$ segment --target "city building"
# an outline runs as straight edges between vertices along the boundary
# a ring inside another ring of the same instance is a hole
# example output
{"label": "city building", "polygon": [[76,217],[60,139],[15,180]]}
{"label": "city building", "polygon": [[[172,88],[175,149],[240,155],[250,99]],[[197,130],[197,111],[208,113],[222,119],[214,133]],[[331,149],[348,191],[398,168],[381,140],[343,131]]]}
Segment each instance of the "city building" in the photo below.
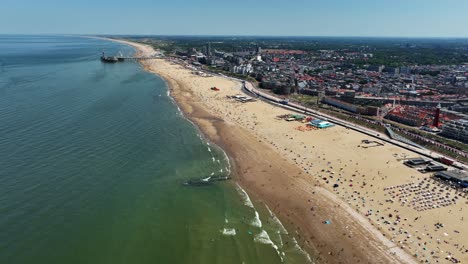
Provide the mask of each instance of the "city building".
{"label": "city building", "polygon": [[461,142],[468,143],[468,120],[462,119],[458,119],[460,120],[453,120],[443,125],[441,135],[450,138],[461,141]]}
{"label": "city building", "polygon": [[253,72],[253,68],[251,64],[249,62],[249,64],[237,66],[233,66],[232,68],[232,72],[235,73],[245,75],[249,74]]}
{"label": "city building", "polygon": [[208,57],[212,56],[211,44],[209,41],[203,48],[203,54]]}

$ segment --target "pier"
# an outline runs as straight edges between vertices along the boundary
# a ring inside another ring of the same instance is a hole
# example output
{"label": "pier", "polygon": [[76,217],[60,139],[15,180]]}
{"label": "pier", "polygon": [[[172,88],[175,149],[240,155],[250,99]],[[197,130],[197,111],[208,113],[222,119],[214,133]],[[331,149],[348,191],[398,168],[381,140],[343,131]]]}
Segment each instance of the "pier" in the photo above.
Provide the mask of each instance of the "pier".
{"label": "pier", "polygon": [[156,59],[162,57],[162,55],[160,54],[154,54],[150,56],[123,56],[119,51],[119,55],[115,56],[106,56],[104,52],[102,52],[101,61],[106,63],[110,63],[121,62],[128,60],[138,61],[143,60]]}
{"label": "pier", "polygon": [[161,56],[159,55],[155,55],[153,56],[149,56],[137,57],[139,56],[134,57],[130,56],[131,57],[121,57],[117,56],[116,58],[120,61],[131,60],[137,60],[137,61],[141,60],[145,60],[161,58]]}

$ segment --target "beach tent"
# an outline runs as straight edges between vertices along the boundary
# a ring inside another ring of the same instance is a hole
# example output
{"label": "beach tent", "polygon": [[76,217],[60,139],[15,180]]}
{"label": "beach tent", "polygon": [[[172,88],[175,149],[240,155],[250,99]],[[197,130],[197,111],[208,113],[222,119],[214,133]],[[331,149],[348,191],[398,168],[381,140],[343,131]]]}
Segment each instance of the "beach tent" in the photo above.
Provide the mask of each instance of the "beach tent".
{"label": "beach tent", "polygon": [[297,120],[301,120],[305,118],[305,116],[304,115],[296,114],[292,114],[290,115],[293,119],[294,118]]}

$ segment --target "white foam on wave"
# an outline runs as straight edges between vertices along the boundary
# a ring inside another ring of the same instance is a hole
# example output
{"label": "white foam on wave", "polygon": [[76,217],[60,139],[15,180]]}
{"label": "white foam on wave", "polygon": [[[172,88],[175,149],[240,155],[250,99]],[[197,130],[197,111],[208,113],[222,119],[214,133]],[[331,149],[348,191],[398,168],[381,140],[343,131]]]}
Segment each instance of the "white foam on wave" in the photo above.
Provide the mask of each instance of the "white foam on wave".
{"label": "white foam on wave", "polygon": [[[281,233],[280,231],[277,231],[278,235],[278,238],[280,247],[281,249],[284,245],[282,238]],[[284,251],[283,254],[284,256]]]}
{"label": "white foam on wave", "polygon": [[239,186],[241,185],[236,184],[236,188],[238,191],[244,202],[244,206],[245,205],[254,209],[255,209],[253,204],[245,190],[241,187]]}
{"label": "white foam on wave", "polygon": [[219,169],[221,170],[218,172],[223,173],[223,169]]}
{"label": "white foam on wave", "polygon": [[229,176],[231,172],[230,170],[231,166],[229,158],[226,153],[227,152],[223,151],[222,152],[224,156],[225,161],[226,161],[228,166],[226,168],[227,173],[228,171],[228,176]]}
{"label": "white foam on wave", "polygon": [[259,215],[257,211],[255,211],[255,216],[251,223],[252,226],[261,228],[262,227],[262,223],[260,219]]}
{"label": "white foam on wave", "polygon": [[236,184],[237,189],[244,202],[244,206],[245,205],[253,209],[255,214],[254,218],[251,223],[252,226],[261,228],[262,227],[262,223],[260,219],[259,214],[256,210],[250,198],[246,192],[240,185]]}
{"label": "white foam on wave", "polygon": [[278,246],[271,240],[268,234],[265,230],[262,230],[259,234],[255,235],[254,240],[255,242],[264,244],[269,245],[271,245],[276,251],[282,262],[284,261],[282,256],[284,255],[279,251],[279,250]]}
{"label": "white foam on wave", "polygon": [[235,236],[236,234],[236,230],[233,228],[223,228],[225,229],[221,230],[221,233],[226,236]]}
{"label": "white foam on wave", "polygon": [[213,163],[215,163],[215,158],[213,156],[212,159]]}
{"label": "white foam on wave", "polygon": [[270,209],[267,205],[265,205],[269,213],[270,217],[274,223],[278,226],[280,230],[279,231],[284,234],[288,234],[288,232],[285,228],[281,222],[277,217]]}
{"label": "white foam on wave", "polygon": [[211,148],[209,147],[207,147],[208,151],[211,152]]}
{"label": "white foam on wave", "polygon": [[309,263],[313,263],[313,262],[310,256],[305,250],[300,247],[296,239],[295,238],[294,236],[292,239],[292,241],[294,245],[293,249],[298,251],[299,252],[304,255],[308,262]]}
{"label": "white foam on wave", "polygon": [[265,230],[261,230],[261,232],[259,234],[255,235],[254,240],[256,242],[264,244],[274,244],[270,238],[268,234]]}
{"label": "white foam on wave", "polygon": [[200,179],[204,182],[208,182],[211,178],[211,176],[206,178]]}

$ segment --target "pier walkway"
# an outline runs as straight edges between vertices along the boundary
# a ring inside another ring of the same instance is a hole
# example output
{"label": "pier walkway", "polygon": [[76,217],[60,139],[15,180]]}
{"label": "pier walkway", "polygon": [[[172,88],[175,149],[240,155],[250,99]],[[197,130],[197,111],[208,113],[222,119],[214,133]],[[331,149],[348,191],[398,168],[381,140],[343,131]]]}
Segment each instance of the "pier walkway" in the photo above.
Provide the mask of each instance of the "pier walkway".
{"label": "pier walkway", "polygon": [[140,60],[144,60],[157,59],[163,57],[160,55],[155,55],[153,56],[149,56],[137,57],[139,56],[133,57],[134,56],[126,57],[121,57],[117,56],[116,58],[120,61],[131,60],[135,60],[139,61]]}

